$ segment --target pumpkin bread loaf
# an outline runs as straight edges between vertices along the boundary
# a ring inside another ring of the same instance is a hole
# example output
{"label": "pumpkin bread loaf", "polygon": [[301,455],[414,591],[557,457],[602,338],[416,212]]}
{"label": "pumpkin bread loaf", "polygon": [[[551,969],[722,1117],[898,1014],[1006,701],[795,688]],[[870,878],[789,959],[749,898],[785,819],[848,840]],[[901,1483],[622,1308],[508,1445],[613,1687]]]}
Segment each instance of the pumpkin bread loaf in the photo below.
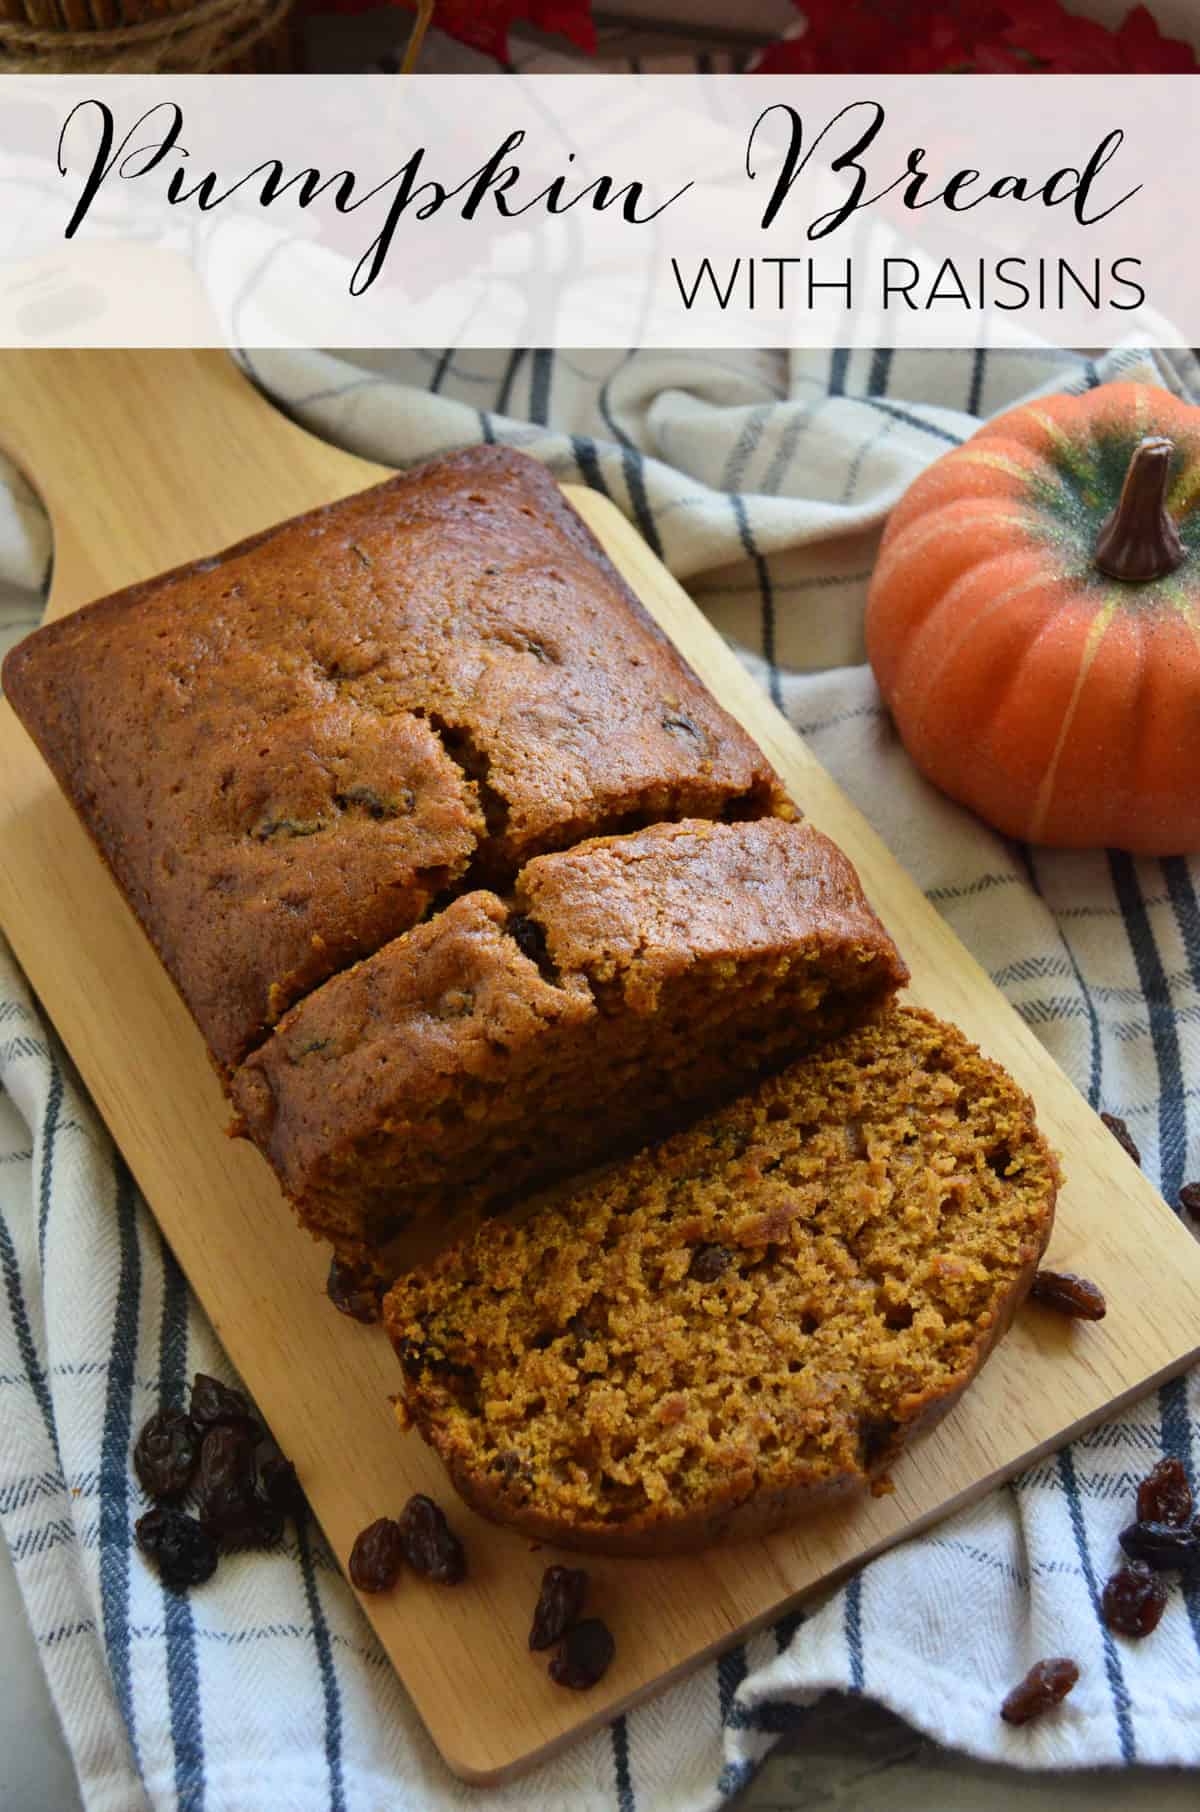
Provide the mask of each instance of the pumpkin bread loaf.
{"label": "pumpkin bread loaf", "polygon": [[227,1076],[298,998],[414,925],[438,902],[464,886],[505,887],[531,855],[660,818],[795,816],[768,762],[703,687],[631,593],[542,465],[512,450],[483,446],[444,458],[44,626],[8,654],[3,687],[113,871]]}
{"label": "pumpkin bread loaf", "polygon": [[669,1124],[687,1105],[729,1094],[767,1067],[879,1010],[908,976],[894,946],[864,899],[852,866],[830,841],[805,823],[769,818],[735,823],[671,822],[535,858],[521,870],[510,898],[474,890],[297,1004],[237,1072],[231,1088],[242,1126],[273,1164],[285,1192],[311,1230],[332,1240],[342,1261],[389,1276],[387,1246],[414,1218],[486,1208],[552,1176],[579,1170]]}
{"label": "pumpkin bread loaf", "polygon": [[384,1312],[404,1383],[396,1411],[436,1448],[460,1494],[476,1509],[541,1541],[616,1554],[659,1554],[771,1529],[802,1510],[835,1503],[879,1479],[911,1437],[943,1415],[975,1376],[1026,1294],[1051,1230],[1059,1174],[1024,1094],[956,1030],[919,1011],[894,1009],[770,1079],[713,1115],[522,1218],[496,1220],[392,1288]]}

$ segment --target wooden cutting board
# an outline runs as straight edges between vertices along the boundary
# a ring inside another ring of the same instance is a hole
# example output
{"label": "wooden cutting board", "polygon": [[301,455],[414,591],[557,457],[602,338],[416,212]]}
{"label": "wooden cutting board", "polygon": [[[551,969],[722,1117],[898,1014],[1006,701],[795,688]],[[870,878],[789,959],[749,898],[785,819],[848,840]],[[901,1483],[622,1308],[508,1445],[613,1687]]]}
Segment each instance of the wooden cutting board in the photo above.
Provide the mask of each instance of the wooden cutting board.
{"label": "wooden cutting board", "polygon": [[[537,1761],[891,1543],[937,1520],[1182,1367],[1197,1354],[1200,1250],[892,857],[612,504],[585,489],[569,494],[649,608],[719,698],[760,742],[810,817],[846,848],[913,969],[912,997],[960,1025],[1028,1088],[1067,1170],[1051,1260],[1094,1277],[1109,1295],[1109,1317],[1099,1326],[1073,1325],[1031,1306],[960,1407],[899,1464],[894,1494],[800,1523],[773,1538],[690,1559],[594,1563],[595,1599],[614,1629],[618,1658],[602,1686],[584,1695],[557,1689],[525,1646],[532,1604],[551,1555],[454,1508],[471,1557],[471,1581],[453,1592],[408,1585],[363,1605],[450,1768],[471,1781],[493,1782]],[[32,745],[6,705],[0,713],[0,920],[230,1355],[299,1471],[324,1530],[343,1564],[356,1532],[421,1489],[449,1498],[439,1467],[417,1436],[399,1437],[387,1402],[397,1378],[384,1335],[344,1320],[323,1300],[324,1253],[297,1230],[266,1166],[250,1147],[225,1138],[227,1112],[195,1028]],[[48,501],[57,540],[51,614],[231,543],[273,522],[374,482],[382,470],[323,445],[273,411],[220,353],[34,352],[0,357],[0,438]]]}

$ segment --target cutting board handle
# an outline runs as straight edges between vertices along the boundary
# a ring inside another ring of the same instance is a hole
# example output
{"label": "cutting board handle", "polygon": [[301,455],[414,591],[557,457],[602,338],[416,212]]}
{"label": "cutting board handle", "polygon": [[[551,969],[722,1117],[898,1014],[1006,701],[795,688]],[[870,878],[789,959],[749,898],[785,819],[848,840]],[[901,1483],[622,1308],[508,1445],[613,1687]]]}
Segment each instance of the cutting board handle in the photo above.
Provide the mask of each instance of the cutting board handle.
{"label": "cutting board handle", "polygon": [[[333,448],[293,424],[257,392],[226,352],[114,350],[0,352],[0,448],[17,462],[47,505],[54,533],[54,572],[47,615],[60,615],[101,594],[229,545],[277,520],[364,487],[385,475],[384,469]],[[263,494],[274,499],[271,518],[263,520]]]}

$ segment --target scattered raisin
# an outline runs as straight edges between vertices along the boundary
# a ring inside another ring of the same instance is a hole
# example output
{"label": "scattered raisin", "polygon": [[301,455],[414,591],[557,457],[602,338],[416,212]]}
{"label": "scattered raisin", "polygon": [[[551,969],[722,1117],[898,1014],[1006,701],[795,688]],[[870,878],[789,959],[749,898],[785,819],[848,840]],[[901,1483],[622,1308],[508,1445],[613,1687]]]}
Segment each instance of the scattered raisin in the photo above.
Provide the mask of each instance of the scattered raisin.
{"label": "scattered raisin", "polygon": [[206,1374],[197,1373],[192,1383],[189,1412],[192,1420],[202,1431],[217,1425],[239,1425],[258,1432],[258,1420],[248,1400],[243,1393]]}
{"label": "scattered raisin", "polygon": [[404,1539],[400,1524],[392,1519],[383,1516],[362,1531],[355,1540],[349,1559],[349,1571],[352,1582],[359,1591],[372,1593],[390,1590],[398,1579],[404,1556]]}
{"label": "scattered raisin", "polygon": [[156,1562],[163,1583],[172,1591],[181,1592],[210,1578],[217,1567],[218,1551],[216,1543],[194,1518],[175,1508],[159,1505],[142,1516],[134,1526],[138,1545],[145,1554]]}
{"label": "scattered raisin", "polygon": [[1182,1209],[1194,1218],[1200,1219],[1200,1182],[1194,1182],[1184,1185],[1179,1191],[1179,1203]]}
{"label": "scattered raisin", "polygon": [[1110,1577],[1105,1586],[1102,1598],[1103,1615],[1108,1628],[1117,1634],[1137,1638],[1146,1636],[1158,1626],[1169,1594],[1165,1582],[1142,1561],[1133,1561],[1123,1566]]}
{"label": "scattered raisin", "polygon": [[291,1517],[298,1529],[304,1527],[309,1515],[309,1508],[305,1494],[299,1482],[293,1463],[281,1454],[273,1454],[263,1462],[260,1472],[262,1488],[268,1503],[283,1517]]}
{"label": "scattered raisin", "polygon": [[550,1678],[558,1684],[576,1690],[585,1690],[596,1684],[606,1672],[613,1658],[615,1646],[611,1632],[600,1619],[590,1618],[575,1624],[566,1633],[557,1652],[547,1665]]}
{"label": "scattered raisin", "polygon": [[1161,1459],[1138,1487],[1137,1504],[1138,1521],[1185,1526],[1192,1518],[1193,1500],[1185,1469],[1178,1458],[1172,1456]]}
{"label": "scattered raisin", "polygon": [[424,1494],[415,1494],[408,1501],[403,1512],[401,1524],[404,1557],[413,1570],[439,1584],[452,1585],[460,1582],[467,1573],[466,1555],[461,1542],[449,1527],[444,1513],[436,1503]]}
{"label": "scattered raisin", "polygon": [[1024,1678],[1006,1697],[1001,1707],[1001,1717],[1009,1724],[1022,1725],[1042,1715],[1060,1703],[1075,1686],[1079,1677],[1079,1666],[1068,1657],[1044,1659],[1035,1664]]}
{"label": "scattered raisin", "polygon": [[1104,1295],[1092,1281],[1077,1274],[1043,1269],[1036,1272],[1031,1293],[1033,1299],[1065,1316],[1092,1321],[1103,1319],[1106,1313],[1106,1303]]}
{"label": "scattered raisin", "polygon": [[235,1540],[248,1525],[252,1525],[256,1498],[256,1472],[253,1437],[244,1426],[218,1424],[211,1427],[204,1436],[200,1457],[198,1492],[200,1520],[208,1532],[223,1543],[230,1538]]}
{"label": "scattered raisin", "polygon": [[536,1650],[550,1648],[561,1641],[569,1627],[579,1618],[586,1596],[589,1580],[586,1570],[569,1568],[561,1565],[552,1565],[545,1570],[529,1636],[529,1649]]}
{"label": "scattered raisin", "polygon": [[1159,1522],[1139,1521],[1121,1532],[1118,1539],[1124,1552],[1132,1558],[1142,1560],[1155,1571],[1188,1570],[1200,1561],[1200,1526],[1194,1524],[1184,1527]]}
{"label": "scattered raisin", "polygon": [[1124,1119],[1118,1116],[1101,1112],[1100,1119],[1135,1163],[1140,1166],[1141,1162],[1140,1152],[1129,1131]]}
{"label": "scattered raisin", "polygon": [[693,1254],[688,1271],[689,1278],[702,1283],[710,1283],[718,1280],[731,1263],[733,1255],[724,1247],[718,1244],[706,1244],[698,1247]]}
{"label": "scattered raisin", "polygon": [[364,1324],[375,1324],[380,1318],[381,1291],[376,1280],[365,1270],[357,1268],[335,1258],[331,1261],[326,1288],[329,1300],[342,1313]]}
{"label": "scattered raisin", "polygon": [[162,1501],[176,1500],[184,1495],[191,1481],[200,1453],[201,1434],[190,1417],[181,1410],[167,1409],[151,1417],[141,1431],[134,1449],[133,1462],[136,1475],[148,1497]]}
{"label": "scattered raisin", "polygon": [[256,1494],[248,1503],[241,1514],[226,1521],[219,1529],[212,1529],[223,1551],[233,1552],[251,1549],[267,1549],[275,1547],[282,1538],[284,1527],[284,1514],[264,1498]]}

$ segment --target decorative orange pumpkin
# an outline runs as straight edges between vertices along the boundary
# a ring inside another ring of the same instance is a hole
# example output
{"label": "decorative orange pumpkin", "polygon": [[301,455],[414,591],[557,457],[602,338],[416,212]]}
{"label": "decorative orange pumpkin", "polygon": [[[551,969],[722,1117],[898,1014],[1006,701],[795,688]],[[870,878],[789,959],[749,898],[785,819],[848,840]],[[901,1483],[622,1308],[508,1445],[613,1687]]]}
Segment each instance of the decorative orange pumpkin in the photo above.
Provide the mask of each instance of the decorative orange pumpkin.
{"label": "decorative orange pumpkin", "polygon": [[918,477],[890,516],[867,599],[867,648],[877,680],[909,753],[927,777],[1009,836],[1060,846],[1111,846],[1159,856],[1200,848],[1200,410],[1154,387],[1125,382],[1023,405],[997,418]]}

